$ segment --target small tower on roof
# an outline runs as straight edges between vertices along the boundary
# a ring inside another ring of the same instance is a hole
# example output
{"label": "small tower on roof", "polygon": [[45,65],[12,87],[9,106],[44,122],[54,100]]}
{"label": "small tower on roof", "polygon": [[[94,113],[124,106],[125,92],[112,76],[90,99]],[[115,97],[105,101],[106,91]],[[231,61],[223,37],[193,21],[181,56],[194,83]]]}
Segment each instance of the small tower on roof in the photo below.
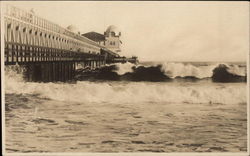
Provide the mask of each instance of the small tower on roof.
{"label": "small tower on roof", "polygon": [[111,50],[115,52],[119,52],[121,51],[120,46],[123,43],[120,40],[121,33],[116,26],[112,25],[108,27],[104,33],[105,39],[106,39],[104,43],[103,43],[105,47],[106,47]]}
{"label": "small tower on roof", "polygon": [[79,34],[80,34],[80,32],[77,27],[73,25],[69,25],[67,28],[68,30],[74,33]]}

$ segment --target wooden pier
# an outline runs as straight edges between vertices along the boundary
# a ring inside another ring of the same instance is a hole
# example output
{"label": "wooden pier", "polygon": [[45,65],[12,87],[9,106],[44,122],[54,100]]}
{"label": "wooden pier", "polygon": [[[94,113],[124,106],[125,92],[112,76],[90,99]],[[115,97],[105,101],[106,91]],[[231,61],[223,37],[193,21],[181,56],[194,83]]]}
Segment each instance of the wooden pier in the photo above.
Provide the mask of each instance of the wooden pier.
{"label": "wooden pier", "polygon": [[45,82],[62,81],[66,81],[70,80],[74,78],[74,72],[78,63],[84,63],[86,68],[88,65],[91,69],[100,67],[106,63],[104,57],[105,56],[78,52],[69,51],[65,50],[43,47],[27,45],[12,43],[5,43],[5,65],[19,65],[25,68],[25,78],[29,81],[41,81]]}
{"label": "wooden pier", "polygon": [[77,64],[80,63],[90,67],[91,69],[100,67],[108,63],[123,62],[130,61],[125,58],[120,56],[103,46],[83,36],[37,16],[31,12],[27,12],[12,6],[6,6],[4,12],[4,39],[5,43],[4,60],[6,66],[11,65],[15,65],[17,64],[25,68],[25,76],[28,81],[48,82],[59,81],[67,81],[74,78]]}

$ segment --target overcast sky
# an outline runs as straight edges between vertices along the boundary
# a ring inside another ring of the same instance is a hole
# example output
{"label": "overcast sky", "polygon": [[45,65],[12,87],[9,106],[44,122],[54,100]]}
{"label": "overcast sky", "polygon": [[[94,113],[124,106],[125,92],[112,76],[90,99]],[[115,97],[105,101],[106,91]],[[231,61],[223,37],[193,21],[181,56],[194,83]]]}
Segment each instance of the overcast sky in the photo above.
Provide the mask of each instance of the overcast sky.
{"label": "overcast sky", "polygon": [[75,25],[81,33],[92,31],[103,33],[109,25],[114,25],[118,27],[122,34],[121,40],[123,42],[121,55],[129,56],[133,55],[137,55],[140,60],[163,61],[246,61],[249,50],[249,2],[218,2],[214,1],[206,2],[161,1],[152,2],[146,1],[142,2],[126,1],[109,1],[105,2],[99,1],[88,2],[80,1],[69,2],[65,1],[55,1],[51,2],[47,1],[35,1],[19,2],[15,1],[13,2],[5,2],[29,11],[32,7],[36,14],[62,26],[65,27],[71,24]]}

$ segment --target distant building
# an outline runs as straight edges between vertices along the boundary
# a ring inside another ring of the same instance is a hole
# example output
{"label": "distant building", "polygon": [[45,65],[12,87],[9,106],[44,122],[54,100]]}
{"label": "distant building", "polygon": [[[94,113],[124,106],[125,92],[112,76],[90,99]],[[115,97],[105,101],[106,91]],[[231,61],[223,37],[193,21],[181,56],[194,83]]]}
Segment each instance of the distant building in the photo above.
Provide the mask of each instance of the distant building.
{"label": "distant building", "polygon": [[94,41],[112,51],[117,53],[122,51],[121,50],[120,47],[122,43],[120,40],[121,32],[114,26],[112,25],[107,28],[107,29],[104,33],[104,35],[96,32],[89,32],[81,35],[88,38]]}

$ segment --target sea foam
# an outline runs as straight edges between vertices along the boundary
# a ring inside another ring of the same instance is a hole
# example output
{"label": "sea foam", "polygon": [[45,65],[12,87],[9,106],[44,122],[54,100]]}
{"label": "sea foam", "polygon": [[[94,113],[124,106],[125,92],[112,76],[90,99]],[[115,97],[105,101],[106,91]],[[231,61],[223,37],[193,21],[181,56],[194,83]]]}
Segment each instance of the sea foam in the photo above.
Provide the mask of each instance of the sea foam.
{"label": "sea foam", "polygon": [[179,83],[149,82],[119,82],[108,81],[100,82],[78,81],[74,84],[70,83],[42,83],[26,82],[22,80],[21,75],[12,70],[6,70],[5,75],[5,93],[10,94],[35,94],[42,98],[51,99],[61,101],[67,101],[83,103],[87,102],[100,103],[106,102],[109,103],[132,103],[130,104],[139,103],[152,103],[152,104],[161,102],[168,103],[211,103],[209,104],[218,103],[225,104],[246,103],[246,83],[239,83],[235,84],[231,83],[224,84],[218,83]]}

